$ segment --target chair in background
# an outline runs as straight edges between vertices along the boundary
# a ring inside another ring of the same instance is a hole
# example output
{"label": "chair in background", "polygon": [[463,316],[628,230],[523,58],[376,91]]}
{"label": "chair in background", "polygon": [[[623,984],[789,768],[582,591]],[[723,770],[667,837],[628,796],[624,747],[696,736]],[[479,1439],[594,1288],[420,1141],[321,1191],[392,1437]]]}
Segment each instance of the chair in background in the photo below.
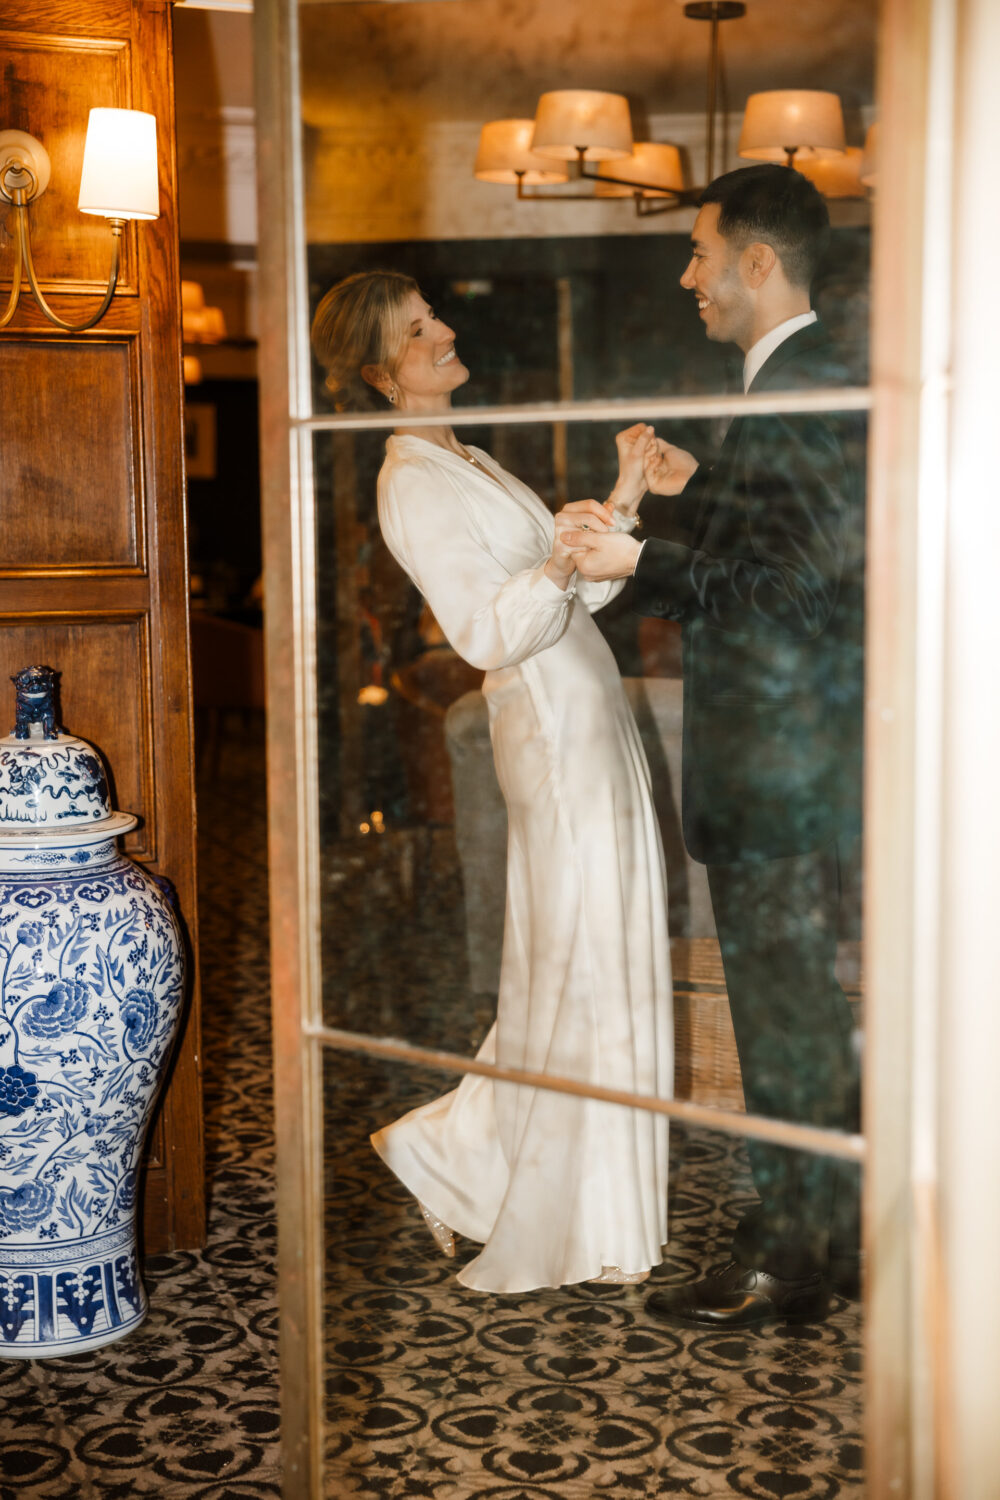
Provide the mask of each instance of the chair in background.
{"label": "chair in background", "polygon": [[215,779],[218,774],[224,740],[228,732],[230,716],[237,715],[240,734],[245,737],[251,734],[259,735],[265,713],[265,691],[263,633],[262,628],[195,610],[191,617],[191,648],[197,760],[200,772],[210,779]]}

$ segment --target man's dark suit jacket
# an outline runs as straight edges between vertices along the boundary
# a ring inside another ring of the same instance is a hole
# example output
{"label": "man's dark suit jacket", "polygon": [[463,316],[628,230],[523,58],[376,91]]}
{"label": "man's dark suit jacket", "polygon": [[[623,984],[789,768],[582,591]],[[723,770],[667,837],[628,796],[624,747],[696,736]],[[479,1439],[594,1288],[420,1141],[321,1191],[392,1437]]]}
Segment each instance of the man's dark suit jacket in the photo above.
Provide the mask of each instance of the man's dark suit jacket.
{"label": "man's dark suit jacket", "polygon": [[[862,679],[862,601],[864,422],[852,414],[822,414],[735,418],[714,465],[693,475],[681,498],[683,527],[646,540],[631,587],[634,611],[682,621],[684,677],[683,826],[691,856],[708,864],[779,858],[811,851],[859,828]],[[850,384],[820,324],[795,332],[772,353],[753,381],[753,393]]]}

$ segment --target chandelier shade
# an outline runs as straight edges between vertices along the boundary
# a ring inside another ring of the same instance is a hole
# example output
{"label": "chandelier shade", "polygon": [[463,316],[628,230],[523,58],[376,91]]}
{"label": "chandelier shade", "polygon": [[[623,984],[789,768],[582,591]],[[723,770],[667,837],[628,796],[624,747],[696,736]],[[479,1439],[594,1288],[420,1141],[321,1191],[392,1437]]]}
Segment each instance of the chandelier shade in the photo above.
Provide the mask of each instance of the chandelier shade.
{"label": "chandelier shade", "polygon": [[680,153],[676,146],[651,142],[637,142],[634,147],[632,155],[626,159],[616,161],[612,168],[603,164],[598,166],[598,178],[607,174],[626,179],[626,182],[598,181],[595,187],[595,197],[628,197],[638,191],[645,197],[669,197],[684,192],[684,177]]}
{"label": "chandelier shade", "polygon": [[865,187],[861,173],[864,153],[860,147],[847,147],[842,155],[795,161],[795,169],[810,180],[827,199],[866,198]]}
{"label": "chandelier shade", "polygon": [[798,157],[807,160],[839,155],[846,149],[843,115],[839,97],[834,93],[810,90],[776,90],[752,94],[748,98],[738,145],[739,157],[754,160],[792,163]]}
{"label": "chandelier shade", "polygon": [[502,185],[516,185],[520,179],[526,186],[563,183],[568,180],[568,173],[552,160],[537,155],[530,150],[535,121],[529,119],[504,119],[488,122],[482,126],[473,175],[479,180]]}
{"label": "chandelier shade", "polygon": [[537,106],[531,149],[538,155],[552,160],[571,161],[584,160],[593,162],[621,160],[632,155],[633,141],[628,101],[623,95],[596,90],[559,90],[542,93]]}

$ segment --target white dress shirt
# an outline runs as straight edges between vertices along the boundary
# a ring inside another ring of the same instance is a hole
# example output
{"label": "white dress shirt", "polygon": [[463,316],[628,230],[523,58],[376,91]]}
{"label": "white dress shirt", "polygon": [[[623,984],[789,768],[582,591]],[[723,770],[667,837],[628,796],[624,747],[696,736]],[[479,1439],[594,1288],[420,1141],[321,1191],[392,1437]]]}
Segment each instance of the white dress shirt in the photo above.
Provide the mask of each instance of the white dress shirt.
{"label": "white dress shirt", "polygon": [[746,393],[760,369],[772,353],[788,338],[800,329],[808,326],[817,321],[816,311],[810,311],[786,320],[771,330],[755,343],[746,354],[743,372],[743,386]]}

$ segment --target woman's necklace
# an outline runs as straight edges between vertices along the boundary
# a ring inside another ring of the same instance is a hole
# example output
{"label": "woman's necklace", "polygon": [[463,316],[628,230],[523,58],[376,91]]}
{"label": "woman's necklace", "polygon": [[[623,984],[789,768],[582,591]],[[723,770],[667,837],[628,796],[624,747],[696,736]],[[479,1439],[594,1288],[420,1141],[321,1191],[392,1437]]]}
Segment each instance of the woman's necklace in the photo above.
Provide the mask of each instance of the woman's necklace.
{"label": "woman's necklace", "polygon": [[512,492],[506,483],[505,483],[462,445],[458,450],[451,450],[457,452],[459,456],[476,468],[479,472],[499,486],[505,493],[513,497]]}

